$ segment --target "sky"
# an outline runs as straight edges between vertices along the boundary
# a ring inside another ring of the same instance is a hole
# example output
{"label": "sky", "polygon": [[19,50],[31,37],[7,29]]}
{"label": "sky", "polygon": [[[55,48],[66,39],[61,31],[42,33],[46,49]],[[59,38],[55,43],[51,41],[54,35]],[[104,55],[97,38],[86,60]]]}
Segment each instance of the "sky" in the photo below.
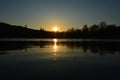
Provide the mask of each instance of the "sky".
{"label": "sky", "polygon": [[77,28],[81,28],[83,25],[88,24],[88,25],[97,24],[102,21],[104,21],[108,23],[109,24],[115,24],[120,25],[120,0],[0,0],[0,22],[3,22],[15,25],[20,25],[25,26],[23,25],[27,24],[29,28],[38,29],[43,28],[46,30],[52,30],[53,26],[57,26],[59,27],[61,31],[67,30],[69,28],[73,27]]}

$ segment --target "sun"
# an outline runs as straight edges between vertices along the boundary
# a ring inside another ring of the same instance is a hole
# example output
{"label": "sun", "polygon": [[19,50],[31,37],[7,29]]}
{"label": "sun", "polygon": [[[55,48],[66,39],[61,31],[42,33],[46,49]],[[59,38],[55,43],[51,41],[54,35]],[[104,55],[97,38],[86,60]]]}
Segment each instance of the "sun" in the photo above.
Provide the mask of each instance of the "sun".
{"label": "sun", "polygon": [[53,29],[54,32],[57,32],[59,30],[57,26],[56,25]]}

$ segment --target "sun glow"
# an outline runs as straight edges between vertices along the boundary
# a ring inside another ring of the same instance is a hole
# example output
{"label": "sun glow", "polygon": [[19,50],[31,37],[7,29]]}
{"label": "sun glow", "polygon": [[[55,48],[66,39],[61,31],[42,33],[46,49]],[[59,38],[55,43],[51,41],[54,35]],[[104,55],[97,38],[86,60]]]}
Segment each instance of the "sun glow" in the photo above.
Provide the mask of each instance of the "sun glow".
{"label": "sun glow", "polygon": [[57,26],[56,25],[53,29],[54,32],[57,32],[59,30]]}

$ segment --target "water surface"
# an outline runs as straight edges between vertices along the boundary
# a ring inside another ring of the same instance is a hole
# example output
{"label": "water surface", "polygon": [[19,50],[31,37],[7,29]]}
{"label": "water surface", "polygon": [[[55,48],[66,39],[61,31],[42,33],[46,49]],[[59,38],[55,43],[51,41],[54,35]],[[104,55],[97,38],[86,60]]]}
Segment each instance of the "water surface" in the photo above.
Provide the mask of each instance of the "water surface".
{"label": "water surface", "polygon": [[74,79],[74,80],[79,78],[80,79],[113,79],[117,78],[118,80],[120,73],[120,41],[118,40],[92,40],[64,39],[18,39],[20,40],[14,39],[9,40],[7,39],[1,39],[0,42],[0,78],[3,80],[7,79],[24,80],[37,80],[44,79],[42,80],[49,79]]}

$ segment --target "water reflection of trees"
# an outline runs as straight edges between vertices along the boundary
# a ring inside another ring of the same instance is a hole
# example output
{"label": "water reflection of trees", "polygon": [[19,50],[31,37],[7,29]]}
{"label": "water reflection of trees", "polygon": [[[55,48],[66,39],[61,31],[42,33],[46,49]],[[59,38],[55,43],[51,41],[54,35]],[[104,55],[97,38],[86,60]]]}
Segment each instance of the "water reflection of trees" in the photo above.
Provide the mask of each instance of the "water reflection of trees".
{"label": "water reflection of trees", "polygon": [[[69,47],[67,48],[72,50],[76,49],[74,50],[78,49],[82,49],[84,53],[89,52],[90,52],[94,54],[101,54],[99,55],[111,54],[120,53],[120,42],[104,42],[100,41],[102,42],[96,41],[63,41],[56,43],[59,44],[58,47],[59,45]],[[26,49],[30,47],[39,46],[41,48],[45,48],[47,46],[53,46],[54,44],[54,42],[52,41],[0,41],[0,53],[2,53],[2,54],[6,51],[19,50],[23,50],[27,51]]]}
{"label": "water reflection of trees", "polygon": [[27,51],[28,48],[31,48],[35,46],[40,46],[38,47],[43,48],[47,45],[52,45],[54,44],[48,41],[0,41],[0,55],[4,54],[5,52],[5,54],[10,52],[6,52],[8,51],[19,50],[23,50]]}
{"label": "water reflection of trees", "polygon": [[108,42],[94,41],[83,41],[79,42],[69,42],[65,43],[67,42],[63,43],[63,44],[67,46],[68,46],[69,49],[80,49],[81,48],[85,53],[89,51],[90,52],[96,54],[104,55],[107,54],[113,54],[117,53],[115,52],[120,53],[120,42]]}
{"label": "water reflection of trees", "polygon": [[48,43],[45,43],[41,41],[37,42],[38,41],[0,41],[0,51],[6,51],[17,50],[21,50],[35,46],[40,46],[40,48],[42,48]]}
{"label": "water reflection of trees", "polygon": [[0,51],[7,51],[11,50],[9,51],[14,50],[19,50],[23,49],[27,47],[26,42],[22,42],[12,41],[0,41]]}

